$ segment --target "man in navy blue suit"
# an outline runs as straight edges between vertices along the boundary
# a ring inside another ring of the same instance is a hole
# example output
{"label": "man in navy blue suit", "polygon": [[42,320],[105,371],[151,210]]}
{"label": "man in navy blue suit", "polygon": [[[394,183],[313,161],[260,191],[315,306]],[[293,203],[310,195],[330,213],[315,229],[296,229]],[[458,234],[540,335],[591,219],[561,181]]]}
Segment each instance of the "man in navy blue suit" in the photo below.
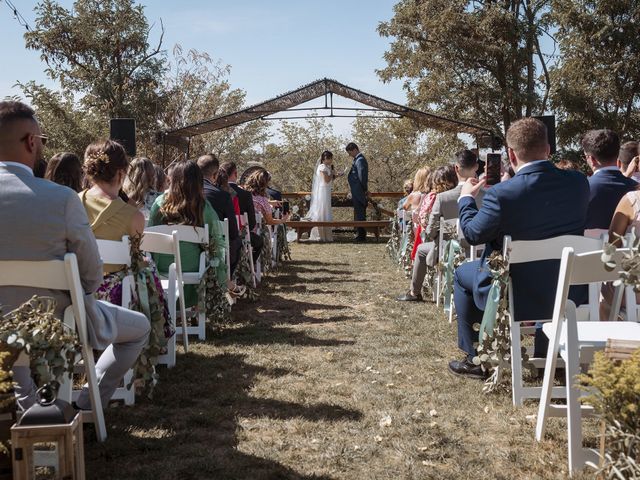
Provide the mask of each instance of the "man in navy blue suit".
{"label": "man in navy blue suit", "polygon": [[[465,238],[471,245],[486,244],[481,260],[463,264],[456,270],[454,280],[454,300],[458,318],[458,346],[467,354],[463,360],[450,362],[449,367],[452,373],[473,378],[484,378],[485,374],[480,367],[473,364],[478,336],[472,325],[481,322],[490,286],[491,276],[486,264],[487,257],[495,250],[501,250],[504,236],[509,235],[515,240],[538,240],[563,235],[583,235],[589,196],[589,187],[586,177],[579,172],[556,169],[547,159],[550,151],[545,124],[533,118],[525,118],[512,123],[506,135],[508,156],[516,176],[485,190],[481,209],[477,208],[475,197],[484,186],[484,180],[469,179],[464,185],[458,202],[460,225]],[[559,261],[543,261],[511,266],[510,273],[514,289],[515,320],[537,320],[551,318],[559,268]],[[539,345],[541,339],[537,335],[536,355],[544,353],[543,345]]]}
{"label": "man in navy blue suit", "polygon": [[[366,208],[368,201],[368,162],[355,143],[351,142],[346,147],[346,151],[353,159],[352,167],[348,175],[348,182],[350,187],[354,209],[354,218],[357,222],[366,220]],[[366,242],[366,229],[359,227],[357,230],[357,234],[354,240],[357,242]]]}
{"label": "man in navy blue suit", "polygon": [[589,179],[590,195],[586,229],[608,229],[619,201],[627,192],[638,189],[638,183],[632,178],[627,178],[620,170],[617,162],[620,149],[620,141],[618,135],[613,131],[606,129],[588,131],[584,136],[581,143],[587,162],[594,173]]}

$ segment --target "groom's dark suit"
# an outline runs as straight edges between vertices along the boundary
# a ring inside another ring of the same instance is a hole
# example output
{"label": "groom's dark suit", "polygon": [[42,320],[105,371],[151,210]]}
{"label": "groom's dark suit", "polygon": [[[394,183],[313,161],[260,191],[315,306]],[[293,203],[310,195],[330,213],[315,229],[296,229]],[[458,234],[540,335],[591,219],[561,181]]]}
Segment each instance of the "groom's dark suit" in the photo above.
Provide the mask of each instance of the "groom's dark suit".
{"label": "groom's dark suit", "polygon": [[[366,159],[362,153],[358,153],[353,160],[352,167],[348,175],[348,182],[350,187],[354,209],[354,218],[357,222],[366,220],[366,213],[368,185],[368,164]],[[362,239],[366,239],[366,230],[363,228],[357,228],[357,238]]]}
{"label": "groom's dark suit", "polygon": [[[471,195],[462,197],[458,201],[460,225],[465,238],[471,245],[486,244],[481,260],[465,263],[456,270],[454,281],[454,298],[458,319],[458,346],[470,355],[475,355],[474,342],[478,342],[478,333],[473,330],[473,324],[481,322],[490,287],[491,276],[486,264],[487,257],[495,250],[501,250],[504,236],[509,235],[515,240],[539,240],[564,235],[583,235],[589,198],[589,187],[586,177],[578,172],[556,169],[548,160],[526,164],[512,179],[486,189],[480,211]],[[513,285],[516,320],[551,319],[556,290],[559,261],[542,261],[515,265],[509,269]],[[572,292],[572,298],[578,305],[586,300],[586,289],[582,288]],[[540,353],[541,345],[536,350]]]}

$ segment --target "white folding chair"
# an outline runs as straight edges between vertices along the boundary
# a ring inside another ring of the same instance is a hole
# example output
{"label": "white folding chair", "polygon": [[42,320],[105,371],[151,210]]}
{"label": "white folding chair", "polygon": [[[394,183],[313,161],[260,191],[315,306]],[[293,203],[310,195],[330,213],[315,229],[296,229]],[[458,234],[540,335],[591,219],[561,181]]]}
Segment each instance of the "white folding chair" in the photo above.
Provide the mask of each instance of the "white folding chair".
{"label": "white folding chair", "polygon": [[[512,241],[510,236],[504,236],[503,255],[509,266],[516,264],[555,259],[559,260],[565,247],[570,246],[581,253],[602,248],[601,240],[579,236],[565,235],[537,241]],[[535,326],[522,326],[522,321],[548,322],[552,319],[539,319],[515,318],[513,287],[510,279],[508,289],[511,344],[512,398],[513,406],[522,406],[524,399],[535,398],[540,398],[541,387],[525,387],[523,380],[523,371],[521,335],[531,334],[535,333]],[[599,288],[589,290],[589,304],[578,308],[583,318],[599,318]],[[533,357],[533,348],[528,346],[525,350],[530,357],[530,361],[534,366],[539,368],[544,365],[545,359]],[[564,390],[558,388],[553,391],[560,399],[564,394]]]}
{"label": "white folding chair", "polygon": [[[72,331],[77,331],[82,350],[81,355],[87,380],[91,407],[91,411],[82,411],[82,421],[86,423],[94,423],[98,441],[102,442],[106,440],[107,435],[98,384],[92,346],[88,343],[86,314],[84,300],[84,294],[80,279],[77,262],[76,255],[68,252],[62,260],[38,261],[0,261],[0,286],[20,286],[55,290],[70,291],[71,305],[65,310],[64,317],[65,326]],[[66,377],[60,386],[58,393],[59,398],[71,403],[74,398],[72,378]]]}
{"label": "white folding chair", "polygon": [[[97,240],[98,248],[101,258],[104,264],[121,264],[130,267],[131,263],[130,245],[128,236],[123,236],[121,241]],[[110,399],[115,400],[123,400],[126,405],[135,405],[135,389],[132,383],[133,375],[133,370],[129,369],[123,379],[123,387],[118,387]],[[121,306],[125,308],[130,308],[132,297],[132,292],[135,287],[133,275],[129,274],[122,279],[122,297]]]}
{"label": "white folding chair", "polygon": [[[444,217],[440,217],[440,223],[438,235],[438,247],[437,258],[438,266],[444,258],[445,252],[449,245],[449,241],[445,237],[445,235],[453,230],[457,230],[457,218],[445,220]],[[442,294],[443,273],[439,266],[436,272],[436,306],[440,306],[440,301]]]}
{"label": "white folding chair", "polygon": [[[262,229],[264,228],[263,223],[263,216],[259,213],[257,211],[255,215],[256,219],[256,232],[260,237],[262,234]],[[263,255],[261,254],[258,258],[256,265],[256,278],[259,283],[262,278],[262,269]]]}
{"label": "white folding chair", "polygon": [[225,244],[225,260],[227,267],[227,280],[230,280],[231,276],[230,244],[229,220],[225,218],[225,219],[220,221],[220,225],[223,231],[223,236]]}
{"label": "white folding chair", "polygon": [[[198,311],[197,326],[188,326],[186,322],[186,310],[184,307],[184,302],[183,285],[199,285],[206,271],[206,255],[203,250],[200,255],[198,270],[194,271],[186,271],[181,267],[180,298],[182,299],[181,308],[181,314],[183,318],[183,336],[190,335],[197,335],[200,340],[206,339],[206,311]],[[147,227],[144,231],[156,232],[165,234],[176,231],[180,242],[187,242],[202,245],[206,248],[209,244],[209,228],[205,223],[204,227],[196,227],[184,225],[162,225],[151,227]],[[188,341],[184,338],[185,346],[188,345]],[[224,284],[223,288],[227,288]]]}
{"label": "white folding chair", "polygon": [[[567,298],[570,286],[613,281],[619,278],[621,259],[628,249],[621,249],[616,252],[616,262],[618,268],[607,272],[602,261],[602,250],[578,254],[570,246],[563,249],[552,322],[543,325],[543,332],[550,338],[536,428],[536,440],[542,441],[549,416],[567,416],[569,471],[571,475],[581,469],[589,462],[598,465],[598,455],[594,450],[583,449],[581,420],[583,413],[588,414],[592,411],[589,406],[580,406],[580,391],[575,376],[580,373],[581,365],[590,363],[594,352],[605,348],[607,339],[619,339],[640,341],[640,324],[633,322],[590,322],[579,321],[575,304]],[[566,386],[561,388],[566,390],[567,405],[551,405],[553,384],[559,355],[565,362]],[[618,290],[613,306],[619,308],[623,290]]]}
{"label": "white folding chair", "polygon": [[244,254],[248,256],[252,275],[252,279],[253,287],[256,288],[257,286],[256,270],[253,259],[253,251],[251,245],[251,240],[248,219],[248,215],[246,212],[240,216],[236,216],[239,229],[242,224],[245,229],[245,236],[243,240],[243,246]]}
{"label": "white folding chair", "polygon": [[149,230],[145,229],[141,244],[141,250],[150,253],[173,255],[174,261],[169,267],[166,278],[161,278],[161,284],[167,298],[170,320],[176,329],[176,334],[171,337],[167,344],[167,353],[158,356],[158,364],[163,364],[170,368],[176,365],[177,310],[176,305],[177,300],[180,306],[182,321],[183,338],[185,353],[188,351],[188,335],[186,335],[186,312],[184,300],[181,260],[179,246],[178,233],[174,230],[169,234]]}

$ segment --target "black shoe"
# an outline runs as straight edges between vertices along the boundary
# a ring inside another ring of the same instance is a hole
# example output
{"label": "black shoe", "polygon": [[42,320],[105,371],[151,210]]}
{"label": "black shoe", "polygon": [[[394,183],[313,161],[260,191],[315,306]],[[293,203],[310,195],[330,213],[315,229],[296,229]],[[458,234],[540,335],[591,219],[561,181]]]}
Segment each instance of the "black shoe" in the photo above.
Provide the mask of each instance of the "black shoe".
{"label": "black shoe", "polygon": [[423,301],[422,295],[418,294],[419,295],[412,295],[411,292],[407,292],[407,293],[403,295],[396,298],[397,301],[419,302]]}
{"label": "black shoe", "polygon": [[354,238],[354,242],[357,243],[366,243],[366,237],[361,237],[357,236]]}
{"label": "black shoe", "polygon": [[476,365],[471,362],[466,358],[461,361],[454,360],[449,363],[449,371],[455,375],[470,378],[484,380],[488,378],[489,374],[487,371],[483,371],[482,367],[480,365]]}

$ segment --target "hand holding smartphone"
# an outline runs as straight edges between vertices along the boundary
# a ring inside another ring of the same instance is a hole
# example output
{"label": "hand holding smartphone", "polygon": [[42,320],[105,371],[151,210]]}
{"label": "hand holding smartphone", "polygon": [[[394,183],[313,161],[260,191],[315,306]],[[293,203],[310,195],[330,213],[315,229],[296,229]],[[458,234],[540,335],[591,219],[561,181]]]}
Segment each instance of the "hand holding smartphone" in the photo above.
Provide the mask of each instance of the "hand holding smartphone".
{"label": "hand holding smartphone", "polygon": [[502,157],[500,153],[487,153],[487,160],[485,166],[485,177],[487,186],[491,186],[500,183],[501,179],[501,175]]}

